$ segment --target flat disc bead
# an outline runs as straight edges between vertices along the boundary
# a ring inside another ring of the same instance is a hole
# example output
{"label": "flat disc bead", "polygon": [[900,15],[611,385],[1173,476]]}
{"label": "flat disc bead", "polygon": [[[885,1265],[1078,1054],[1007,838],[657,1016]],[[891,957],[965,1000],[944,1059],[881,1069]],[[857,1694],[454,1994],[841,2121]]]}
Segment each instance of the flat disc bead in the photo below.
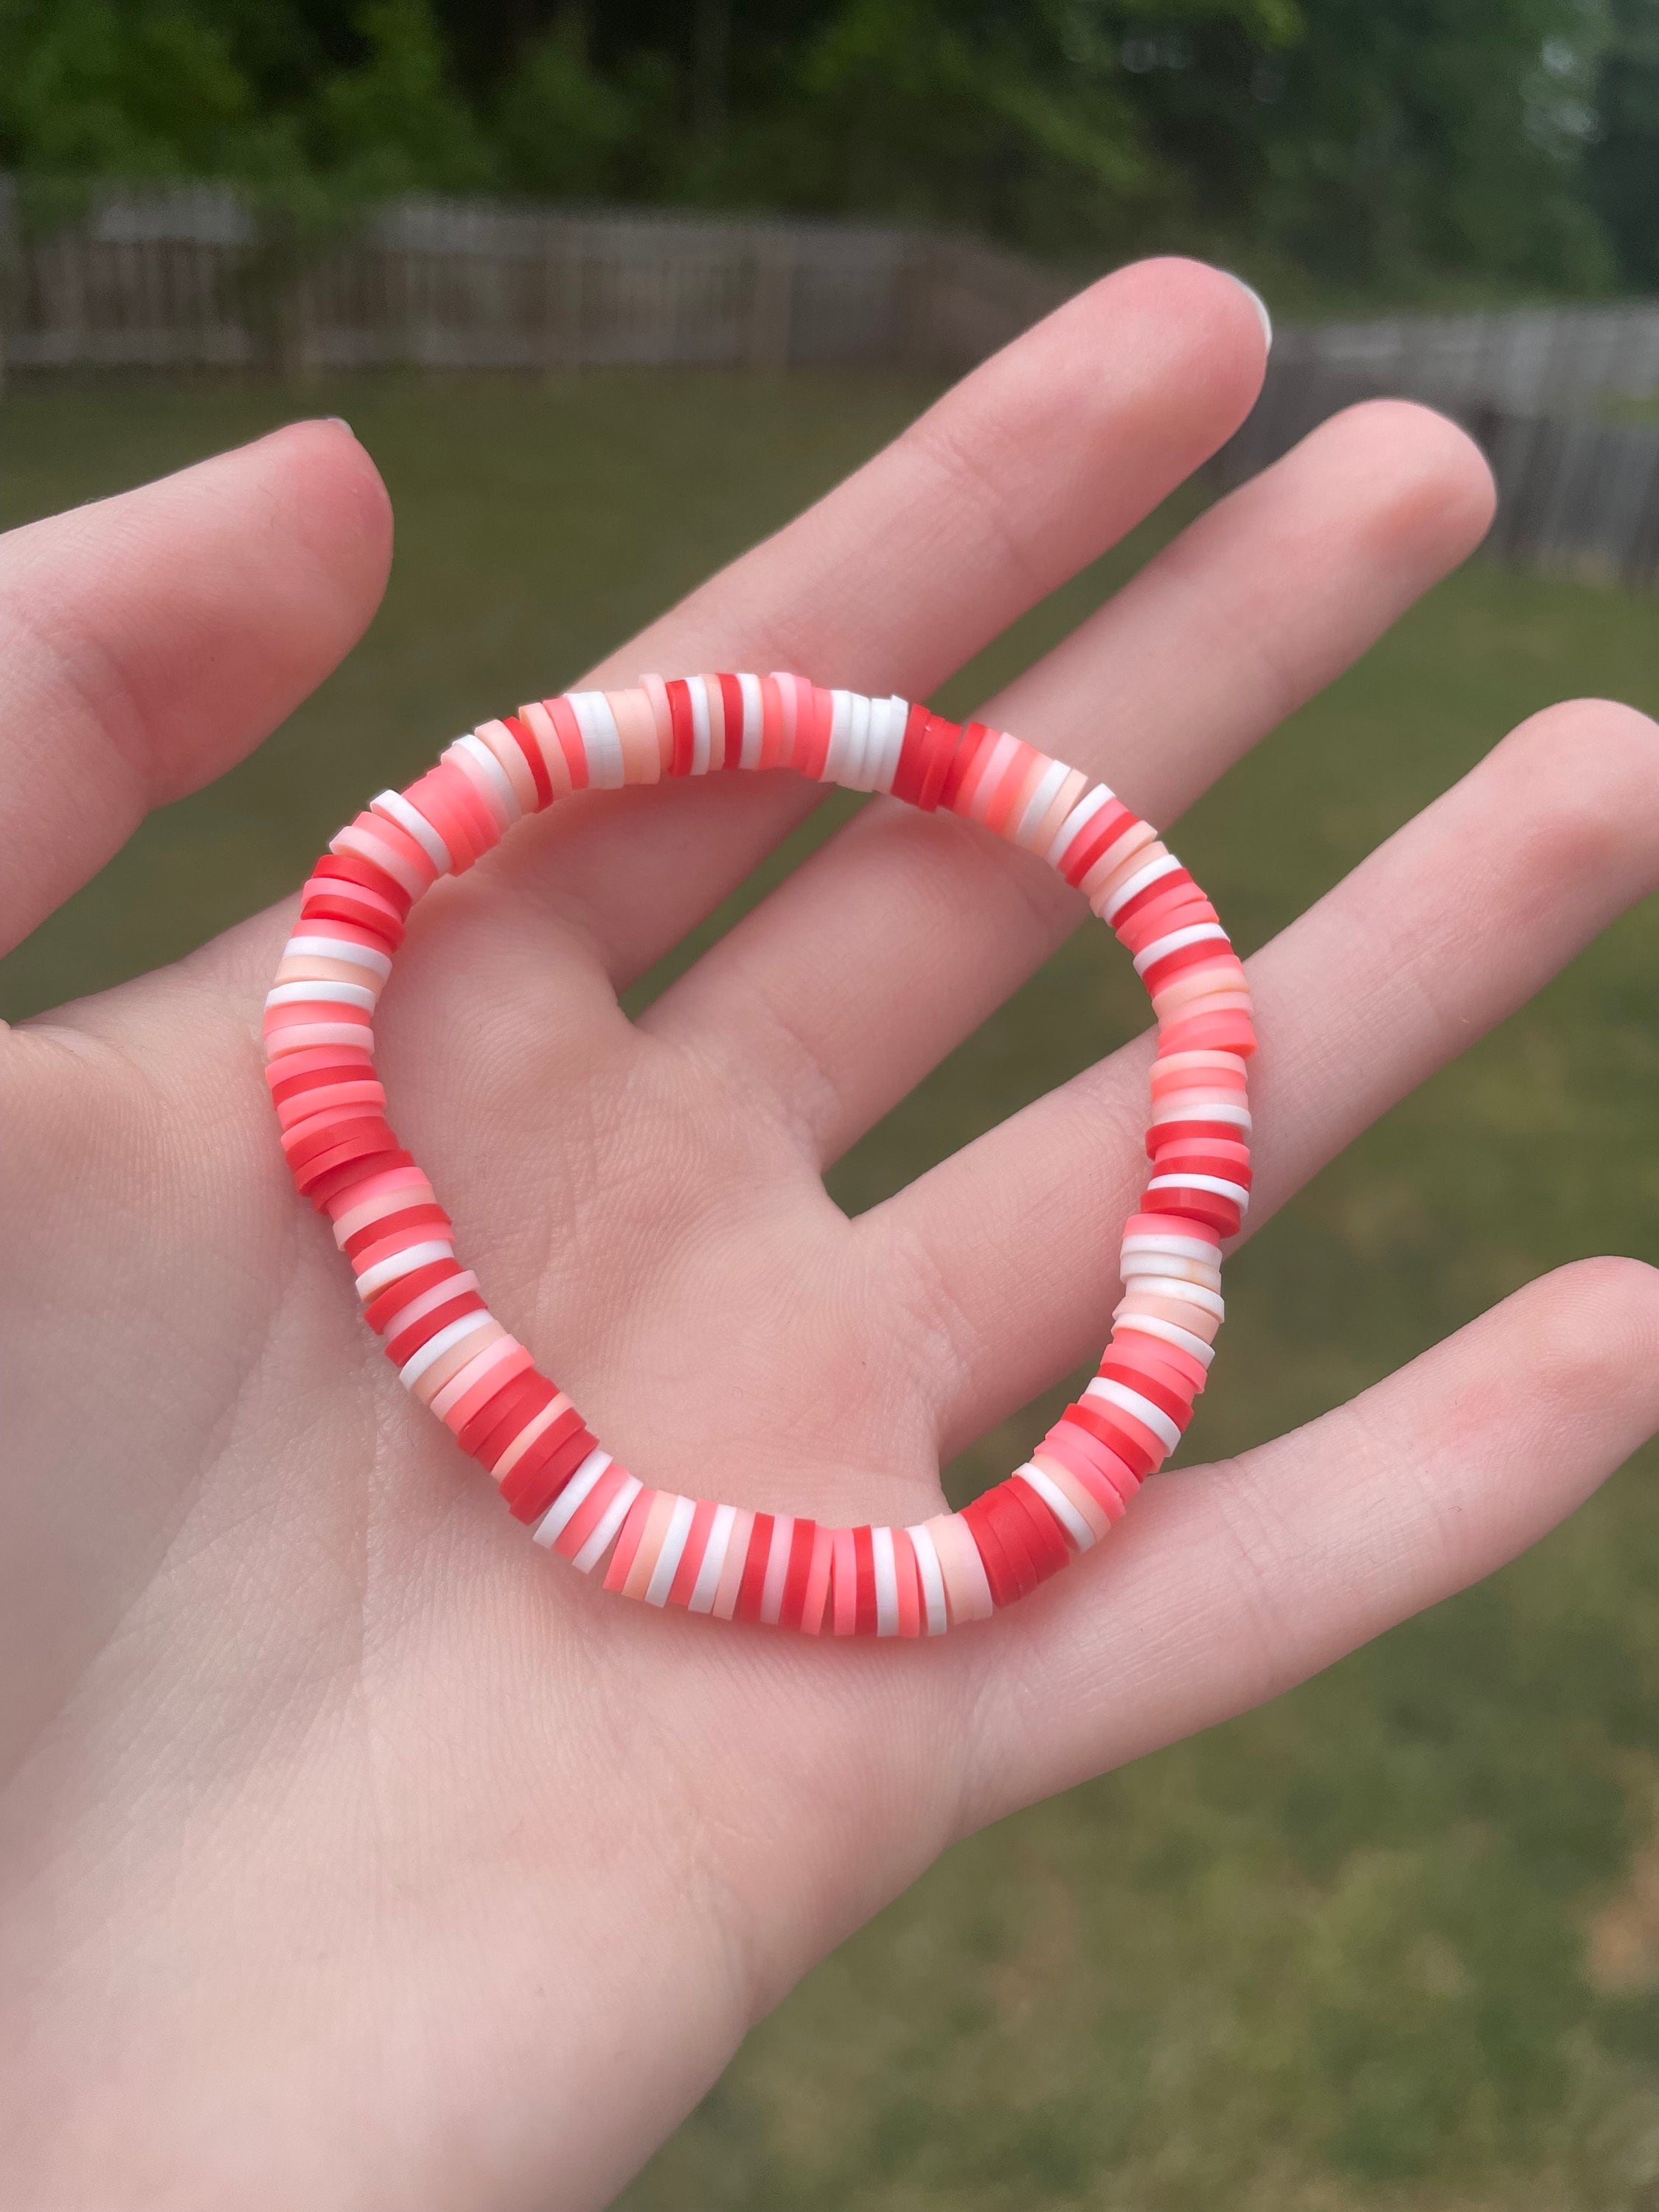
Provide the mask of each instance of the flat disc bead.
{"label": "flat disc bead", "polygon": [[[1251,1186],[1247,1063],[1256,1044],[1249,981],[1213,907],[1175,854],[1108,788],[1010,732],[952,722],[900,699],[819,688],[794,674],[718,672],[550,697],[463,734],[404,792],[380,793],[313,866],[263,1017],[269,1085],[291,1170],[354,1269],[363,1311],[403,1379],[494,1476],[507,1504],[538,1543],[635,1601],[806,1633],[909,1638],[986,1618],[1100,1541],[1180,1435],[1206,1382],[1218,1323],[1221,1241],[1237,1231]],[[392,1131],[374,1058],[373,1015],[413,906],[441,874],[465,872],[524,816],[581,790],[773,766],[952,811],[1048,860],[1115,929],[1142,975],[1159,1025],[1146,1148],[1152,1164],[1141,1212],[1125,1224],[1119,1258],[1123,1290],[1097,1376],[1015,1473],[963,1510],[902,1529],[877,1525],[841,1529],[649,1486],[599,1444],[575,1407],[488,1307],[477,1279],[455,1256],[450,1217]]]}

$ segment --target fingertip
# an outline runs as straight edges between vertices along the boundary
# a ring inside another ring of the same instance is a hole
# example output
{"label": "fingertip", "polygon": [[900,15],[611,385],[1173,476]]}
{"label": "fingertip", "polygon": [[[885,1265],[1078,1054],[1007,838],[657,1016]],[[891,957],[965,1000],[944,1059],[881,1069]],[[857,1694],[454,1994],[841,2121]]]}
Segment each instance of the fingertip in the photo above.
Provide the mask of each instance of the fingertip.
{"label": "fingertip", "polygon": [[1386,480],[1389,496],[1380,509],[1395,540],[1443,569],[1455,565],[1474,550],[1489,530],[1498,502],[1495,482],[1485,453],[1466,430],[1440,411],[1413,401],[1382,398],[1358,402],[1310,434],[1316,439],[1336,426],[1354,441],[1363,461]]}
{"label": "fingertip", "polygon": [[1185,356],[1199,358],[1229,392],[1242,420],[1260,391],[1267,364],[1270,327],[1261,298],[1238,278],[1218,266],[1186,256],[1164,254],[1127,264],[1103,280],[1098,288],[1119,316],[1133,312],[1162,328]]}
{"label": "fingertip", "polygon": [[[173,711],[148,713],[151,804],[181,796],[215,777],[274,727],[335,667],[362,635],[383,598],[393,549],[391,502],[374,459],[344,423],[319,419],[290,424],[106,504],[106,550],[125,555],[119,598],[105,601],[103,628],[134,672],[132,689],[147,700],[164,680],[173,687]],[[177,691],[176,658],[198,654],[186,706]],[[155,562],[167,562],[171,588],[160,601],[152,600]]]}
{"label": "fingertip", "polygon": [[1511,860],[1518,851],[1538,910],[1562,914],[1566,902],[1577,902],[1588,915],[1587,932],[1601,927],[1659,881],[1659,726],[1640,711],[1612,700],[1578,699],[1547,707],[1516,726],[1491,757],[1528,803],[1505,810],[1513,822]]}
{"label": "fingertip", "polygon": [[1601,1411],[1620,1395],[1638,1402],[1645,1435],[1659,1420],[1659,1269],[1632,1255],[1601,1255],[1565,1264],[1530,1286],[1530,1309],[1525,1316],[1531,1339],[1531,1358],[1549,1391],[1571,1419]]}
{"label": "fingertip", "polygon": [[277,468],[283,510],[278,521],[290,530],[325,573],[331,587],[343,595],[339,610],[354,643],[379,605],[390,570],[393,538],[392,509],[384,482],[369,453],[342,417],[307,420],[278,429],[245,451],[263,452]]}

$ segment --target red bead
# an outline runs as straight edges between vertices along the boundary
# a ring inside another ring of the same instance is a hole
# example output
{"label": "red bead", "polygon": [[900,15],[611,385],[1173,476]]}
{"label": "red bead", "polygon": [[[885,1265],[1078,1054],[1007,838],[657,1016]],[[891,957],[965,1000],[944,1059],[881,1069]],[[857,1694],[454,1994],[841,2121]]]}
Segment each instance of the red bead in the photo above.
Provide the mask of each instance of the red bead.
{"label": "red bead", "polygon": [[775,1516],[757,1512],[752,1526],[736,1607],[736,1618],[753,1623],[759,1620]]}
{"label": "red bead", "polygon": [[994,1492],[985,1492],[962,1509],[962,1518],[969,1528],[985,1570],[994,1605],[1000,1608],[1012,1603],[1021,1593],[1018,1569],[1010,1560],[996,1526],[995,1513],[989,1501]]}
{"label": "red bead", "polygon": [[741,765],[742,735],[744,718],[744,704],[741,685],[735,675],[722,673],[718,677],[724,715],[724,753],[720,766],[726,769],[735,769]]}
{"label": "red bead", "polygon": [[[541,1459],[533,1456],[533,1448],[510,1472],[501,1486],[501,1494],[515,1518],[528,1524],[540,1520],[582,1463],[597,1447],[597,1441],[578,1419],[578,1427],[556,1449]],[[549,1435],[563,1427],[563,1417],[549,1430]]]}
{"label": "red bead", "polygon": [[980,722],[969,722],[960,728],[956,747],[941,784],[938,804],[948,809],[953,807],[969,773],[985,747],[994,743],[998,734]]}
{"label": "red bead", "polygon": [[532,1368],[506,1381],[501,1389],[475,1413],[455,1435],[461,1449],[489,1468],[533,1417],[558,1395],[557,1387]]}
{"label": "red bead", "polygon": [[854,1528],[856,1598],[855,1604],[854,1632],[862,1635],[874,1635],[878,1623],[873,1548],[873,1531],[870,1525],[864,1524]]}
{"label": "red bead", "polygon": [[314,1208],[321,1214],[340,1194],[382,1172],[414,1164],[411,1155],[400,1149],[346,1161],[326,1173],[319,1173],[317,1180],[307,1186],[305,1193]]}
{"label": "red bead", "polygon": [[1176,1185],[1146,1193],[1147,1201],[1154,1201],[1165,1210],[1193,1219],[1225,1240],[1241,1233],[1242,1216],[1238,1204],[1222,1194],[1198,1188]]}
{"label": "red bead", "polygon": [[331,888],[314,893],[309,891],[301,898],[301,920],[305,922],[325,921],[343,921],[375,933],[388,952],[396,952],[403,940],[404,932],[401,924],[358,897],[353,898],[349,885],[342,884],[337,890]]}
{"label": "red bead", "polygon": [[392,875],[374,863],[352,852],[339,854],[327,852],[318,859],[312,871],[312,878],[331,878],[370,890],[396,908],[400,918],[406,918],[412,902],[410,893]]}
{"label": "red bead", "polygon": [[672,679],[665,686],[670,710],[672,735],[672,750],[670,772],[674,776],[684,776],[691,772],[695,747],[695,725],[689,684],[684,679]]}
{"label": "red bead", "polygon": [[417,1200],[408,1206],[380,1216],[356,1231],[346,1239],[342,1249],[353,1259],[372,1244],[409,1228],[423,1227],[447,1237],[453,1231],[453,1223],[444,1209],[434,1202]]}
{"label": "red bead", "polygon": [[1079,1402],[1067,1407],[1063,1418],[1073,1425],[1085,1430],[1120,1458],[1136,1478],[1144,1480],[1159,1463],[1160,1449],[1146,1440],[1146,1433],[1126,1418],[1120,1419],[1097,1404]]}
{"label": "red bead", "polygon": [[1045,1500],[1017,1473],[1001,1486],[1010,1501],[1010,1510],[1022,1513],[1028,1528],[1028,1547],[1039,1582],[1048,1578],[1069,1564],[1073,1550],[1065,1533]]}
{"label": "red bead", "polygon": [[1097,1373],[1103,1378],[1115,1382],[1139,1394],[1182,1429],[1190,1422],[1193,1408],[1189,1399],[1183,1397],[1170,1382],[1150,1372],[1138,1361],[1122,1354],[1115,1346],[1101,1362]]}
{"label": "red bead", "polygon": [[1105,803],[1087,822],[1063,857],[1060,870],[1064,879],[1074,886],[1079,886],[1099,858],[1136,823],[1138,817],[1115,798]]}
{"label": "red bead", "polygon": [[439,1282],[463,1272],[459,1262],[452,1257],[425,1264],[389,1284],[364,1310],[364,1317],[377,1334],[380,1334],[403,1307]]}
{"label": "red bead", "polygon": [[281,1106],[308,1089],[374,1078],[374,1063],[368,1051],[331,1046],[307,1048],[270,1061],[264,1071],[274,1103]]}
{"label": "red bead", "polygon": [[927,730],[931,718],[927,708],[920,705],[911,705],[890,787],[892,796],[911,805],[919,804],[927,749]]}
{"label": "red bead", "polygon": [[384,1350],[393,1364],[401,1368],[440,1330],[470,1312],[484,1311],[484,1301],[477,1291],[466,1291],[432,1310],[387,1340]]}
{"label": "red bead", "polygon": [[810,1519],[798,1518],[794,1525],[778,1625],[789,1628],[799,1628],[802,1623],[804,1604],[815,1547],[817,1524]]}
{"label": "red bead", "polygon": [[336,1152],[343,1144],[373,1141],[377,1145],[395,1143],[395,1139],[383,1118],[349,1108],[338,1114],[317,1117],[322,1126],[315,1129],[284,1133],[283,1146],[291,1170],[297,1175],[310,1164]]}
{"label": "red bead", "polygon": [[551,781],[540,746],[528,726],[520,717],[509,715],[502,717],[502,721],[523,755],[533,781],[538,809],[552,802],[553,793]]}
{"label": "red bead", "polygon": [[636,1555],[656,1494],[647,1486],[636,1496],[623,1522],[602,1587],[611,1591],[620,1591],[626,1582]]}
{"label": "red bead", "polygon": [[1123,933],[1148,907],[1155,900],[1172,888],[1192,891],[1204,896],[1185,867],[1170,871],[1147,885],[1123,905],[1114,916],[1111,926],[1121,940]]}
{"label": "red bead", "polygon": [[561,1453],[571,1439],[585,1432],[581,1414],[572,1406],[528,1445],[521,1457],[509,1471],[507,1480],[530,1475]]}

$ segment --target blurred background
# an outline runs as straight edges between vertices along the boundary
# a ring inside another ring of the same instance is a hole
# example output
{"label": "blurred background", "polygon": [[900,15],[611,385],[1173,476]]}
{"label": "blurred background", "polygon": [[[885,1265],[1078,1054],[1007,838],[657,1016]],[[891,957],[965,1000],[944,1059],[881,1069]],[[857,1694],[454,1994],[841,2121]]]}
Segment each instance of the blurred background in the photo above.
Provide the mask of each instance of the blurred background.
{"label": "blurred background", "polygon": [[[571,681],[594,657],[892,436],[953,375],[1093,272],[1150,249],[1197,250],[1249,275],[1281,325],[1264,401],[1218,465],[949,687],[957,713],[1067,628],[1218,492],[1352,396],[1405,389],[1457,413],[1492,454],[1504,501],[1491,546],[1194,811],[1180,842],[1246,948],[1270,935],[1538,706],[1585,691],[1659,702],[1659,0],[1168,0],[1129,9],[1085,0],[0,0],[0,519],[9,525],[141,481],[305,411],[346,415],[387,477],[399,520],[392,589],[364,645],[258,755],[212,790],[155,816],[117,862],[0,968],[0,1014],[13,1018],[151,966],[279,895],[366,789],[411,775],[454,728]],[[961,1847],[789,1998],[623,2201],[635,2212],[1123,2207],[1123,2212],[1655,2211],[1659,2206],[1659,1505],[1650,1454],[1517,1565],[1262,1712],[1033,1811]],[[1340,1401],[1545,1267],[1600,1249],[1659,1258],[1659,922],[1640,910],[1326,1173],[1234,1263],[1228,1329],[1188,1455],[1229,1453]],[[1075,940],[835,1172],[835,1194],[857,1210],[1073,1070],[1097,1036],[1139,1026],[1133,981],[1092,932]],[[1012,1465],[1048,1401],[950,1471],[959,1492]],[[771,879],[854,803],[834,799],[767,873]]]}

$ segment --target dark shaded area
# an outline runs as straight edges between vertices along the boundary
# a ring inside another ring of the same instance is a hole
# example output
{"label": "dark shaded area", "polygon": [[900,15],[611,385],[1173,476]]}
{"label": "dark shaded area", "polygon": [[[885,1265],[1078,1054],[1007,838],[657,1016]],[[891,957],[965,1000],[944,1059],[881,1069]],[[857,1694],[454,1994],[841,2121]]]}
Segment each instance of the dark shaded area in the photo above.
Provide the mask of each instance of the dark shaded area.
{"label": "dark shaded area", "polygon": [[1504,291],[1653,283],[1659,264],[1659,0],[1619,0],[1604,12],[1567,0],[372,0],[348,10],[312,0],[0,0],[0,165],[22,172],[40,204],[88,178],[222,174],[312,221],[374,194],[414,189],[888,215],[970,228],[1079,264],[1161,246],[1194,248],[1344,289],[1425,297],[1451,282]]}

